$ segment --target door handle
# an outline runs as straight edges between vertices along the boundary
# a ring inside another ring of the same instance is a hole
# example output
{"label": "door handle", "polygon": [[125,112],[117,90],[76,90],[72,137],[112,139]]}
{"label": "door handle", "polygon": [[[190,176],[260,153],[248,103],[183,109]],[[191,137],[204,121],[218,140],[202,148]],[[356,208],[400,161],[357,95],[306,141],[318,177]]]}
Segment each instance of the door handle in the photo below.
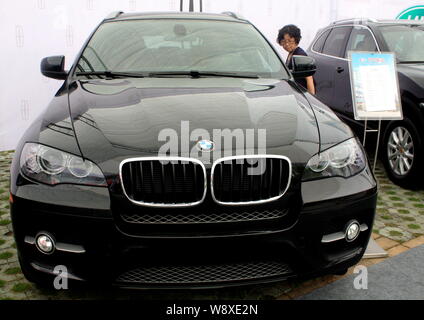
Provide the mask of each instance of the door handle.
{"label": "door handle", "polygon": [[336,71],[339,73],[344,72],[344,68],[342,67],[337,67]]}

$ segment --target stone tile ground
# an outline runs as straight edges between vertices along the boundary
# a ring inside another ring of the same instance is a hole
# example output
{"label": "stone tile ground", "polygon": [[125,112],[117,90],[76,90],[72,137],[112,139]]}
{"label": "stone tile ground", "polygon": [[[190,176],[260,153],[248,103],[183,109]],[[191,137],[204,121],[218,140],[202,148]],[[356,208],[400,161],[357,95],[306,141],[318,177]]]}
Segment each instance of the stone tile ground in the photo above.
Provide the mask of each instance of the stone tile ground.
{"label": "stone tile ground", "polygon": [[393,184],[387,177],[381,164],[376,170],[376,176],[379,182],[379,191],[376,220],[375,219],[374,231],[381,235],[398,242],[404,242],[418,237],[424,234],[424,190],[412,191],[401,188]]}
{"label": "stone tile ground", "polygon": [[[98,292],[94,289],[78,289],[63,291],[43,291],[29,283],[23,276],[18,264],[9,211],[9,170],[13,152],[0,152],[0,300],[5,299],[174,299],[293,299],[341,278],[341,276],[326,276],[307,281],[290,281],[269,285],[264,285],[246,289],[232,289],[209,291],[200,291],[195,293],[157,294],[116,290]],[[373,236],[379,244],[387,250],[391,257],[420,244],[424,244],[424,191],[409,191],[394,185],[389,181],[380,163],[376,170],[376,176],[379,182],[379,196]],[[368,266],[379,262],[384,259],[361,260],[360,264]],[[352,267],[348,274],[353,272]]]}

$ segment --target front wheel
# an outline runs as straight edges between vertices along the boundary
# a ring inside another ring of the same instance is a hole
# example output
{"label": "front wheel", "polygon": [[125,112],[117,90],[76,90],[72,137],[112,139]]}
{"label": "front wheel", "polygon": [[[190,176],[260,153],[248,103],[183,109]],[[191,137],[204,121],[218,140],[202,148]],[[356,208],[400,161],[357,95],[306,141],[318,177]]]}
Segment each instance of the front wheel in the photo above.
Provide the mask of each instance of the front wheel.
{"label": "front wheel", "polygon": [[423,150],[422,149],[422,139],[414,123],[406,117],[404,120],[390,123],[386,129],[383,140],[382,155],[383,162],[387,173],[390,179],[397,185],[407,188],[416,188],[420,181],[422,169]]}

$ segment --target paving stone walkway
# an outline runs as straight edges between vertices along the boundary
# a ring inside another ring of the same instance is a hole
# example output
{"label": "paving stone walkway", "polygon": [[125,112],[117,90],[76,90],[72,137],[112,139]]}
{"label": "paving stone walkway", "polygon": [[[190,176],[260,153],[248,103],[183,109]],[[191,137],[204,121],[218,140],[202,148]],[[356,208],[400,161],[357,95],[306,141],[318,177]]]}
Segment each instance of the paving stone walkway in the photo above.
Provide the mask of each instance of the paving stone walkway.
{"label": "paving stone walkway", "polygon": [[[0,152],[0,300],[5,299],[163,299],[278,299],[291,299],[299,297],[336,280],[343,276],[326,276],[307,281],[288,281],[276,284],[259,286],[254,288],[244,288],[197,292],[188,294],[155,294],[114,290],[98,292],[94,289],[85,289],[54,291],[41,290],[24,279],[18,264],[9,211],[9,169],[14,152]],[[388,251],[390,257],[400,253],[424,243],[424,190],[414,191],[405,190],[391,183],[385,173],[380,163],[376,170],[376,176],[379,182],[379,196],[373,236],[379,245]],[[382,261],[384,259],[368,259],[359,263],[368,266]],[[348,274],[354,271],[351,267]]]}
{"label": "paving stone walkway", "polygon": [[424,190],[414,191],[407,190],[393,184],[387,177],[381,164],[376,170],[376,176],[379,182],[380,187],[379,192],[377,210],[377,214],[374,227],[374,231],[381,235],[398,242],[403,242],[411,240],[424,234]]}

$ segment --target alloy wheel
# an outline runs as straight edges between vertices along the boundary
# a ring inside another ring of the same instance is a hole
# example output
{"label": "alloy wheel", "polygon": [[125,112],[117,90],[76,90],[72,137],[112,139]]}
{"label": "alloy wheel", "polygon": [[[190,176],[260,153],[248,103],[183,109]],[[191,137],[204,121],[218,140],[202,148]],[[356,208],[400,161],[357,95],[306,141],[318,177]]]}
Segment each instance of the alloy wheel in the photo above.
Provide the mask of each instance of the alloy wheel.
{"label": "alloy wheel", "polygon": [[413,165],[414,157],[414,144],[411,135],[408,130],[404,127],[399,126],[399,127],[394,128],[390,134],[389,139],[387,145],[387,151],[389,163],[391,168],[394,173],[400,176],[404,176],[408,174],[411,169]]}

